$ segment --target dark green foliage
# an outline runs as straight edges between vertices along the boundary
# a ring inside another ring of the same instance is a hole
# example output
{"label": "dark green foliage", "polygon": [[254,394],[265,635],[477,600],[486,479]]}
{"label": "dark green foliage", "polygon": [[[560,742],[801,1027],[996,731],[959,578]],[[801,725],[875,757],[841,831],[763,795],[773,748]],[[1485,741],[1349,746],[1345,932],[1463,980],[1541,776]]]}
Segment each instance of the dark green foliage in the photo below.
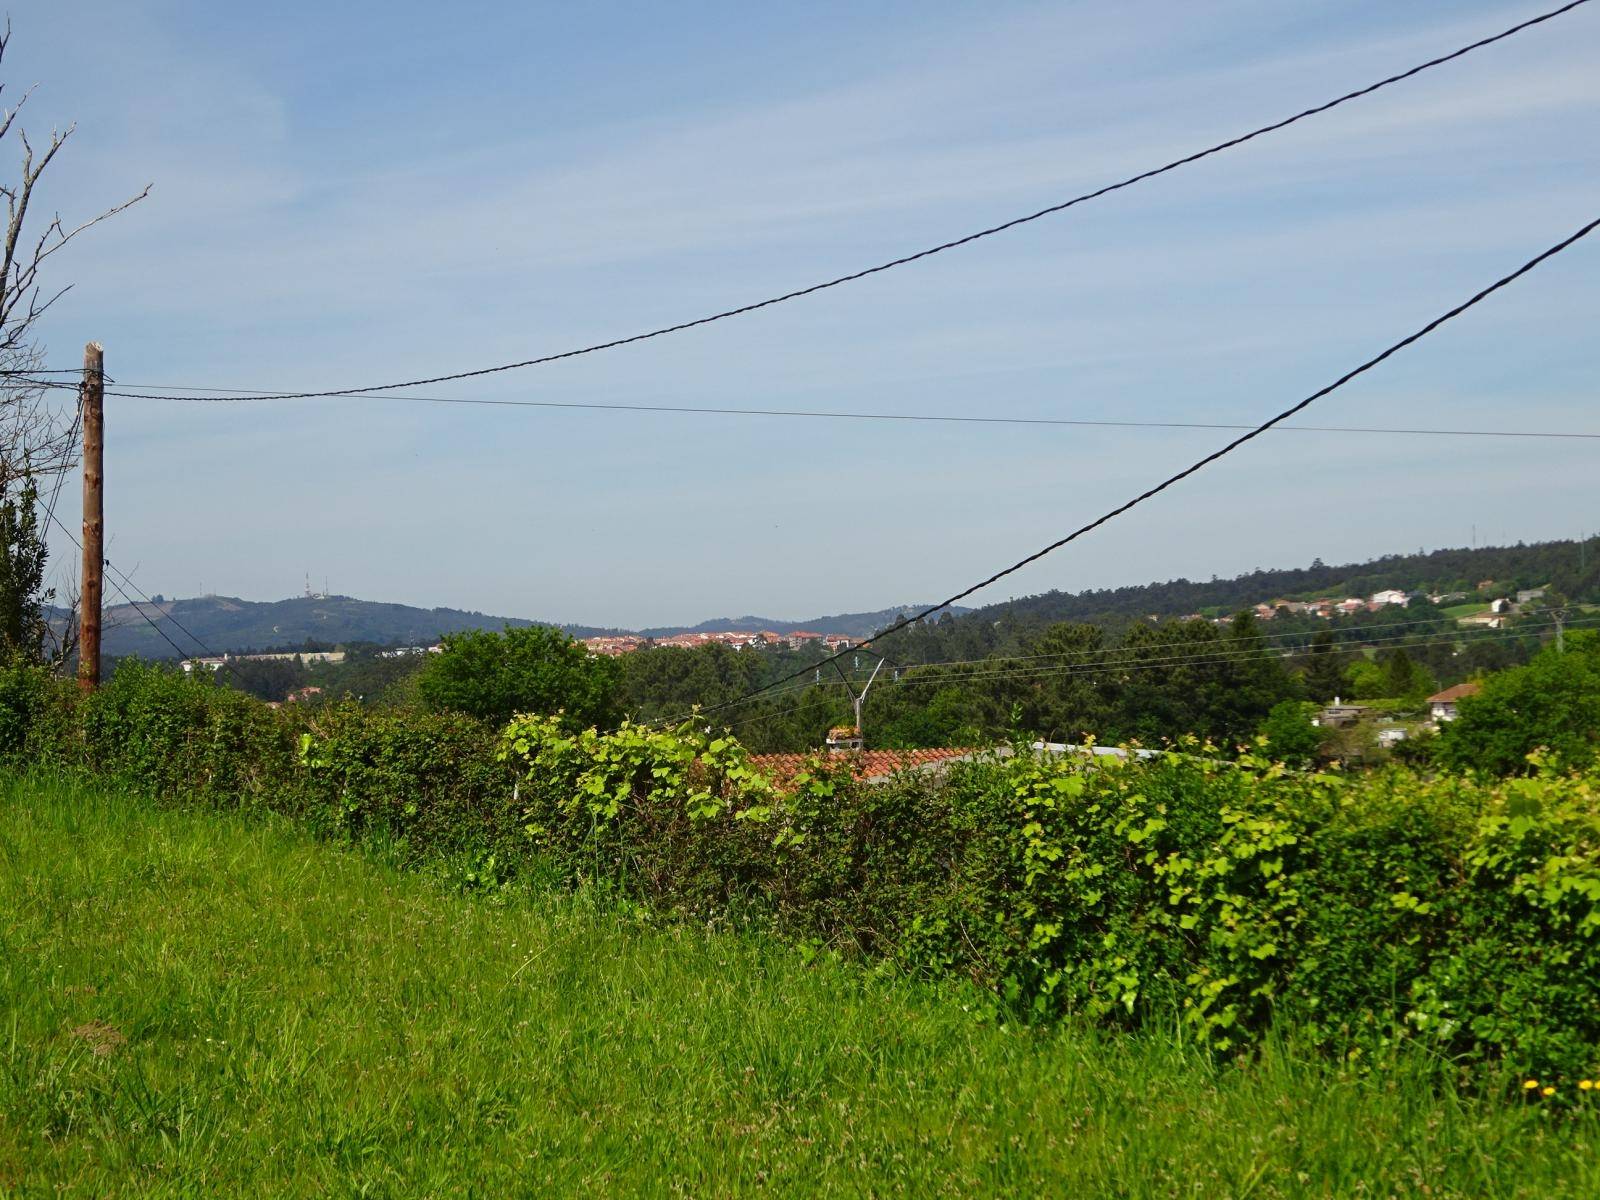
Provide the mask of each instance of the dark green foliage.
{"label": "dark green foliage", "polygon": [[1303,661],[1305,665],[1302,677],[1302,687],[1308,699],[1321,703],[1330,702],[1345,689],[1345,658],[1335,650],[1334,636],[1331,631],[1323,631],[1316,634],[1311,645],[1311,653]]}
{"label": "dark green foliage", "polygon": [[590,656],[583,646],[558,630],[540,625],[498,632],[470,631],[446,636],[442,654],[430,655],[416,686],[423,703],[437,711],[454,711],[499,724],[517,713],[562,714],[569,727],[610,726],[618,717],[616,690],[618,671],[616,659]]}
{"label": "dark green foliage", "polygon": [[428,656],[418,653],[386,658],[372,648],[350,648],[341,663],[301,662],[296,659],[270,659],[233,658],[217,676],[218,681],[262,700],[283,702],[293,693],[308,686],[320,689],[323,703],[347,698],[370,704],[389,704],[416,697],[406,694]]}
{"label": "dark green foliage", "polygon": [[218,685],[208,671],[187,675],[169,668],[125,659],[105,685],[79,702],[78,717],[83,763],[95,772],[136,782],[162,795],[192,794],[215,803],[229,805],[256,798],[290,775],[294,756],[290,722],[245,695]]}
{"label": "dark green foliage", "polygon": [[1298,681],[1263,643],[1261,626],[1246,612],[1222,628],[1204,620],[1133,625],[1117,645],[1099,627],[1058,624],[1023,642],[1017,657],[953,667],[927,666],[903,671],[899,679],[882,682],[867,698],[864,716],[868,744],[877,747],[974,745],[1006,737],[1017,723],[1053,742],[1137,742],[1157,744],[1191,735],[1229,745],[1250,739],[1275,703],[1300,696]]}
{"label": "dark green foliage", "polygon": [[1382,670],[1382,696],[1387,698],[1420,701],[1437,690],[1437,681],[1427,668],[1413,660],[1403,648],[1379,653],[1378,660]]}
{"label": "dark green foliage", "polygon": [[1265,740],[1265,753],[1273,760],[1294,767],[1304,767],[1313,763],[1322,744],[1322,731],[1312,723],[1311,714],[1315,706],[1302,702],[1289,700],[1280,702],[1272,708],[1261,728],[1261,733]]}
{"label": "dark green foliage", "polygon": [[227,670],[217,674],[218,681],[263,701],[283,702],[294,692],[309,685],[309,671],[297,660],[258,660],[236,659],[229,662]]}
{"label": "dark green foliage", "polygon": [[0,669],[0,762],[59,763],[68,762],[76,747],[75,715],[71,706],[76,694],[75,688],[52,676],[44,667],[15,663],[8,668]]}
{"label": "dark green foliage", "polygon": [[300,740],[297,782],[304,813],[318,827],[360,837],[378,833],[418,854],[499,854],[504,860],[526,848],[513,773],[493,755],[494,730],[468,716],[453,713],[375,712],[350,704],[332,706],[318,713]]}
{"label": "dark green foliage", "polygon": [[31,475],[15,478],[0,474],[0,660],[42,661],[47,630],[43,608],[54,596],[43,588],[48,550],[39,528],[37,487]]}
{"label": "dark green foliage", "polygon": [[[871,725],[871,743],[876,748],[962,747],[980,745],[989,739],[985,732],[996,727],[1001,717],[994,705],[972,689],[948,683],[935,690],[919,686],[907,702],[890,710],[894,715],[887,715],[884,709],[874,709]],[[848,724],[842,711],[839,719]]]}
{"label": "dark green foliage", "polygon": [[1600,742],[1600,635],[1590,632],[1568,635],[1565,654],[1548,647],[1526,666],[1487,676],[1479,693],[1459,701],[1459,718],[1443,725],[1438,746],[1439,760],[1450,768],[1504,775],[1531,771],[1528,755],[1542,747],[1556,765],[1566,767],[1592,762]]}

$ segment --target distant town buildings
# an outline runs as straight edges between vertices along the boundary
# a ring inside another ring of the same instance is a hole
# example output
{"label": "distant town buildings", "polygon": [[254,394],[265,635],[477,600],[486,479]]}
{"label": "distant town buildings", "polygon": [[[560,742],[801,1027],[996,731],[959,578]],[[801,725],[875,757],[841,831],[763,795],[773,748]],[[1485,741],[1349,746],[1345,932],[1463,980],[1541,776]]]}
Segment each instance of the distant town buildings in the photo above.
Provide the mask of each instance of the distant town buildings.
{"label": "distant town buildings", "polygon": [[620,636],[597,636],[583,639],[583,643],[591,655],[615,657],[629,653],[641,647],[645,643],[643,638],[631,635]]}
{"label": "distant town buildings", "polygon": [[651,640],[638,635],[604,635],[586,638],[581,641],[591,654],[609,656],[624,655],[648,646],[691,649],[713,644],[720,644],[736,650],[755,648],[780,648],[800,649],[819,644],[830,650],[846,649],[856,645],[856,639],[840,634],[823,634],[802,630],[787,633],[768,631],[705,631],[680,633]]}
{"label": "distant town buildings", "polygon": [[[1326,619],[1409,605],[1413,599],[1425,598],[1436,606],[1445,606],[1468,600],[1468,593],[1412,593],[1399,589],[1383,589],[1367,597],[1324,598],[1309,600],[1278,599],[1253,605],[1252,611],[1259,620],[1272,620],[1282,613]],[[1546,595],[1546,588],[1540,587],[1517,590],[1515,600],[1503,597],[1489,601],[1482,612],[1459,617],[1459,624],[1497,629],[1506,626],[1509,618]],[[1495,588],[1494,580],[1479,583],[1479,593]],[[1210,618],[1214,624],[1225,625],[1232,621],[1229,616]],[[1203,619],[1200,613],[1177,618],[1183,620]]]}

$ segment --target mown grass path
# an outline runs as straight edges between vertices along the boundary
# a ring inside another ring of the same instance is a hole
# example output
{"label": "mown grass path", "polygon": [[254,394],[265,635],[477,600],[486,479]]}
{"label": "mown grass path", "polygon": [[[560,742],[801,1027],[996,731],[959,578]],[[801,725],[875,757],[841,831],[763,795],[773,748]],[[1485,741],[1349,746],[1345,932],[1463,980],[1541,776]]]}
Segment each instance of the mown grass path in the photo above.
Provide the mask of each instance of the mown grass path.
{"label": "mown grass path", "polygon": [[316,844],[278,821],[157,809],[133,797],[54,784],[0,782],[0,1194],[306,1196],[566,1195],[1547,1196],[1600,1196],[1599,1120],[1501,1099],[1460,1099],[1416,1073],[1362,1079],[1275,1049],[1250,1066],[1214,1066],[1171,1039],[1010,1030],[974,1018],[955,989],[937,990],[742,936],[652,926],[577,898],[521,896],[499,905],[460,896],[359,853]]}

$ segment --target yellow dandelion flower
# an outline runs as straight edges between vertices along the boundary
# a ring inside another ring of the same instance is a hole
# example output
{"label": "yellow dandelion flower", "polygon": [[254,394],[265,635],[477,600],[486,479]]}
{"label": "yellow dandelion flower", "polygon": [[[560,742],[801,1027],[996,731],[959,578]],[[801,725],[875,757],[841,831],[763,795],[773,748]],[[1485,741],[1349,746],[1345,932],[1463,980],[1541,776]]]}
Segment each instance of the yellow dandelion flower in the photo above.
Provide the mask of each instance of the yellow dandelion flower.
{"label": "yellow dandelion flower", "polygon": [[1584,1079],[1579,1081],[1578,1087],[1582,1090],[1592,1090],[1595,1086],[1594,1081],[1588,1079]]}
{"label": "yellow dandelion flower", "polygon": [[1523,1085],[1524,1090],[1532,1090],[1536,1089],[1540,1086],[1538,1079],[1528,1079]]}
{"label": "yellow dandelion flower", "polygon": [[1547,1086],[1542,1089],[1542,1095],[1547,1097],[1553,1095],[1557,1089],[1552,1086]]}

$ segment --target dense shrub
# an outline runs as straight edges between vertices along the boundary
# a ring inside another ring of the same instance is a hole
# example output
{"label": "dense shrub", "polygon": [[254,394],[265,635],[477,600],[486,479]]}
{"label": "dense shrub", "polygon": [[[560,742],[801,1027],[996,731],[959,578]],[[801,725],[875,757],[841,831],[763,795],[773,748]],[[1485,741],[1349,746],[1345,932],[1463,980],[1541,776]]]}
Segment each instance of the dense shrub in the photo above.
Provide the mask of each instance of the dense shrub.
{"label": "dense shrub", "polygon": [[0,762],[61,763],[70,755],[75,731],[72,704],[76,689],[51,675],[45,668],[19,661],[0,670]]}
{"label": "dense shrub", "polygon": [[431,710],[461,712],[482,720],[502,723],[519,711],[561,715],[568,728],[609,727],[617,717],[618,664],[614,658],[588,655],[586,648],[558,629],[544,626],[531,626],[495,632],[472,630],[444,636],[442,653],[429,656],[417,679],[417,693]]}
{"label": "dense shrub", "polygon": [[521,718],[506,732],[504,753],[526,767],[526,819],[540,850],[570,878],[613,881],[666,909],[759,916],[798,939],[892,955],[915,969],[968,975],[1006,1007],[1041,1019],[1074,1013],[1129,1027],[1179,1014],[1197,1039],[1222,1050],[1255,1040],[1274,1020],[1288,1020],[1338,1052],[1381,1056],[1406,1040],[1467,1060],[1501,1054],[1533,1072],[1592,1070],[1600,1024],[1600,850],[1593,777],[1553,775],[1490,787],[1451,777],[1429,780],[1397,770],[1368,776],[1298,775],[1263,759],[1228,765],[1202,756],[1200,747],[1152,761],[1001,754],[881,785],[857,785],[823,763],[781,791],[753,772],[735,742],[689,728],[570,736],[551,720]]}
{"label": "dense shrub", "polygon": [[244,694],[221,687],[207,672],[190,675],[127,659],[108,682],[82,700],[78,713],[84,763],[92,770],[134,781],[159,795],[191,794],[214,803],[231,804],[270,794],[291,776],[292,742],[287,719]]}
{"label": "dense shrub", "polygon": [[1272,708],[1263,724],[1260,732],[1265,741],[1265,751],[1273,759],[1294,767],[1310,766],[1315,760],[1323,742],[1322,730],[1313,722],[1314,705],[1305,702],[1289,700],[1281,702]]}
{"label": "dense shrub", "polygon": [[1600,773],[1570,773],[1535,757],[1533,777],[1493,782],[1390,771],[1357,776],[1295,773],[1262,758],[1222,764],[1197,744],[1149,761],[1039,756],[1025,746],[872,785],[854,781],[837,761],[822,760],[780,788],[753,767],[742,745],[701,728],[572,730],[557,716],[515,718],[500,734],[468,716],[341,707],[274,710],[203,680],[133,663],[92,697],[31,670],[0,671],[0,754],[13,764],[48,760],[118,776],[162,797],[273,807],[335,837],[383,836],[408,857],[458,861],[462,883],[488,886],[533,867],[571,884],[599,884],[695,919],[759,923],[805,945],[892,959],[915,971],[965,976],[986,991],[997,1010],[1043,1021],[1071,1013],[1124,1028],[1179,1018],[1198,1041],[1224,1051],[1253,1043],[1274,1021],[1292,1024],[1336,1053],[1381,1061],[1404,1042],[1467,1062],[1496,1056],[1535,1074],[1594,1074],[1600,1037]]}
{"label": "dense shrub", "polygon": [[1600,746],[1600,633],[1582,631],[1569,635],[1564,653],[1551,646],[1540,652],[1528,665],[1498,672],[1484,679],[1480,693],[1461,699],[1458,719],[1443,724],[1437,747],[1440,761],[1451,768],[1503,775],[1529,772],[1529,753],[1544,749],[1560,767],[1576,767],[1594,762]]}
{"label": "dense shrub", "polygon": [[297,795],[304,815],[318,827],[359,836],[377,832],[420,853],[467,854],[502,865],[527,847],[520,811],[515,804],[516,778],[496,756],[494,730],[467,716],[409,711],[374,711],[349,702],[319,711],[300,735]]}

